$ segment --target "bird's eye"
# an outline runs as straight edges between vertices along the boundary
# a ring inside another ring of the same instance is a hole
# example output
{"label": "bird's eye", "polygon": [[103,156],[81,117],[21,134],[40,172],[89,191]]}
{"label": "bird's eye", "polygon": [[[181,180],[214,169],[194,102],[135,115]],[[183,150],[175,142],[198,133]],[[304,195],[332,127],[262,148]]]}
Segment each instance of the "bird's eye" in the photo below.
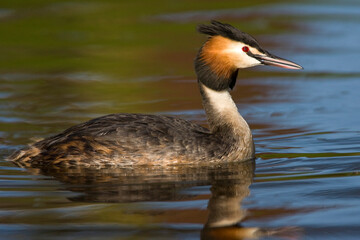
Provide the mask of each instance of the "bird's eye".
{"label": "bird's eye", "polygon": [[249,50],[250,49],[246,46],[245,46],[242,48],[243,52],[248,52]]}

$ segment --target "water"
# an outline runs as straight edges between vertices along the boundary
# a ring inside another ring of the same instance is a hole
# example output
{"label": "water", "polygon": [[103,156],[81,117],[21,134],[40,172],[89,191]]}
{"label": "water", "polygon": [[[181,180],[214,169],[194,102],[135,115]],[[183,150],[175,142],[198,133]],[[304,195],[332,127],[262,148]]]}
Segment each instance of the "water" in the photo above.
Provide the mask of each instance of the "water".
{"label": "water", "polygon": [[[265,5],[260,1],[238,1],[170,3],[165,1],[155,7],[147,1],[135,1],[124,3],[114,1],[66,2],[54,1],[5,1],[0,8],[0,63],[0,226],[0,239],[264,239],[357,239],[360,232],[360,151],[359,102],[360,74],[358,66],[360,31],[360,4],[356,1],[305,1],[290,3],[282,1]],[[37,139],[52,135],[72,125],[100,115],[117,112],[137,112],[174,115],[202,124],[206,123],[192,67],[192,61],[204,37],[194,33],[195,24],[207,22],[210,18],[222,19],[256,36],[265,48],[274,53],[304,66],[304,71],[289,71],[267,67],[261,67],[241,72],[233,97],[239,108],[253,130],[257,151],[257,161],[237,164],[156,168],[109,169],[94,171],[75,169],[68,173],[21,169],[3,159],[11,152]]]}

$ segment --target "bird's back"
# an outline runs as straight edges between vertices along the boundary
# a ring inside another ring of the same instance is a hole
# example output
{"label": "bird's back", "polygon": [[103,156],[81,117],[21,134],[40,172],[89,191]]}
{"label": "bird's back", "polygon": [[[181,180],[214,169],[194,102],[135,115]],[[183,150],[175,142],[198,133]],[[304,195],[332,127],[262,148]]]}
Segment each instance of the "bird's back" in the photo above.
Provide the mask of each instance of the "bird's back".
{"label": "bird's back", "polygon": [[10,159],[24,167],[70,166],[74,165],[95,166],[106,166],[113,165],[120,166],[146,164],[157,165],[200,162],[206,159],[210,161],[215,158],[217,153],[223,149],[224,147],[220,140],[207,129],[198,125],[182,119],[166,116],[139,114],[112,114],[106,116],[100,117],[72,127],[57,135],[47,138],[13,154]]}

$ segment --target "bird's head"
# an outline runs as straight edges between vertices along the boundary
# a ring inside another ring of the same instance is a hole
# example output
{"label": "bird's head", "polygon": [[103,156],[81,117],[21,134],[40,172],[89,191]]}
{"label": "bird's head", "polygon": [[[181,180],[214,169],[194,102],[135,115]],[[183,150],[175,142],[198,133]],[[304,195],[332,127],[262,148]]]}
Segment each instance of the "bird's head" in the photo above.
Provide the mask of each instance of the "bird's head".
{"label": "bird's head", "polygon": [[261,65],[268,65],[291,69],[302,69],[302,67],[295,63],[276,56],[263,49],[255,39],[248,34],[243,32],[228,24],[224,24],[213,20],[210,25],[198,25],[198,31],[209,36],[208,40],[204,44],[201,48],[195,60],[195,69],[199,80],[208,87],[214,90],[220,91],[234,87],[236,80],[238,69],[246,68]]}

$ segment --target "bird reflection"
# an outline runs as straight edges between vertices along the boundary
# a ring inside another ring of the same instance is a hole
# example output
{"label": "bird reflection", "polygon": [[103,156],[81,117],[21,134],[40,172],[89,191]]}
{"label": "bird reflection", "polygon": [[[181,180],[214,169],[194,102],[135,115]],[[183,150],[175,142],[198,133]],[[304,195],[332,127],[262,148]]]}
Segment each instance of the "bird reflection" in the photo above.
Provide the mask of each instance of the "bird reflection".
{"label": "bird reflection", "polygon": [[208,204],[209,215],[207,220],[201,233],[201,239],[214,240],[249,239],[257,239],[266,236],[275,236],[282,239],[298,239],[299,235],[299,229],[295,227],[272,228],[246,227],[241,226],[242,220],[247,216],[247,212],[241,206],[242,200],[250,194],[249,187],[252,181],[252,176],[254,176],[247,171],[248,175],[243,175],[243,177],[238,179],[218,180],[212,182],[211,193],[211,197]]}
{"label": "bird reflection", "polygon": [[128,168],[114,168],[98,169],[82,168],[78,167],[64,170],[60,168],[46,169],[29,169],[32,173],[52,176],[64,183],[68,190],[81,193],[77,197],[68,198],[73,201],[90,202],[122,202],[169,201],[190,200],[194,199],[194,195],[185,190],[197,186],[210,186],[211,196],[208,203],[208,216],[201,233],[201,239],[255,239],[265,236],[275,236],[288,239],[297,239],[296,235],[297,229],[291,228],[268,229],[253,227],[244,227],[240,224],[247,215],[246,210],[242,208],[241,203],[250,193],[249,187],[253,181],[255,166],[254,160],[240,163],[230,163],[218,165],[209,165],[201,166],[197,165],[169,166],[140,166]]}
{"label": "bird reflection", "polygon": [[34,174],[38,174],[52,176],[57,180],[66,184],[66,188],[71,191],[82,193],[80,196],[70,199],[74,201],[99,202],[127,202],[150,201],[171,201],[191,199],[195,196],[192,194],[186,194],[183,190],[196,186],[204,186],[213,185],[225,188],[232,192],[239,192],[239,195],[245,197],[249,191],[248,187],[251,183],[255,169],[254,161],[248,161],[244,163],[234,163],[211,165],[187,165],[165,166],[136,166],[125,168],[103,168],[99,169],[76,167],[70,169],[54,168],[39,169],[37,168],[27,169]]}

